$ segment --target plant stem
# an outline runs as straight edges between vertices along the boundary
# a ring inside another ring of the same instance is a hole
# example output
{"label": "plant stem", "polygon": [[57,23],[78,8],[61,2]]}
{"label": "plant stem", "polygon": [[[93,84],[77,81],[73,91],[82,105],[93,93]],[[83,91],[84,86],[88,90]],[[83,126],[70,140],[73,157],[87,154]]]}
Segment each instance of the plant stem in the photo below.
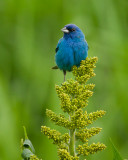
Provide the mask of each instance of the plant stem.
{"label": "plant stem", "polygon": [[69,151],[71,156],[75,156],[75,129],[71,130],[69,130],[70,141],[69,142]]}
{"label": "plant stem", "polygon": [[25,137],[25,139],[29,139],[28,138],[25,126],[23,126]]}
{"label": "plant stem", "polygon": [[[69,152],[71,156],[75,156],[75,129],[70,129],[69,132],[70,139],[69,142]],[[69,115],[69,121],[71,119]]]}

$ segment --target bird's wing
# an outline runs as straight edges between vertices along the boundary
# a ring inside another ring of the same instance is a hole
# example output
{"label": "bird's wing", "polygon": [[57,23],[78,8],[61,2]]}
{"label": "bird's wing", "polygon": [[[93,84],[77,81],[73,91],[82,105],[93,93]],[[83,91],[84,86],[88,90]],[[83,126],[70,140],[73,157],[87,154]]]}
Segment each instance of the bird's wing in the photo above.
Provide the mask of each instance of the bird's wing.
{"label": "bird's wing", "polygon": [[62,42],[63,38],[61,38],[58,43],[56,49],[55,50],[56,54],[59,49],[60,43]]}
{"label": "bird's wing", "polygon": [[[58,43],[56,48],[55,50],[56,54],[59,49],[60,44],[63,38],[61,38]],[[58,66],[54,66],[54,67],[51,68],[53,69],[58,69]]]}

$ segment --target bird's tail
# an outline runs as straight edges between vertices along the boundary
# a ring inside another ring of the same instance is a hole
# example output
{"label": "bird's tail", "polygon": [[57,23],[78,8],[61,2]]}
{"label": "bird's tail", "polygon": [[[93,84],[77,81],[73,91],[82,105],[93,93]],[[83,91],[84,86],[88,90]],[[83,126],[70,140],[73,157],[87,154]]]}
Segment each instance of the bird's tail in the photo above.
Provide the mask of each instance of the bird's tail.
{"label": "bird's tail", "polygon": [[58,66],[54,66],[54,67],[51,68],[53,69],[58,69]]}

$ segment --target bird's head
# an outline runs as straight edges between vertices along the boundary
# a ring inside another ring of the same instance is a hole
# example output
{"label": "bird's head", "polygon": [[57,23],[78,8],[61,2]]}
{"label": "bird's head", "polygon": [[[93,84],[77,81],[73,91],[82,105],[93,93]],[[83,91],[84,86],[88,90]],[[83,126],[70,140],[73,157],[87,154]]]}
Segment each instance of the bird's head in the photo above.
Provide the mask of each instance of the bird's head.
{"label": "bird's head", "polygon": [[71,39],[76,38],[81,38],[79,39],[84,38],[84,34],[82,32],[79,27],[74,24],[67,24],[69,25],[65,25],[64,28],[61,29],[62,32],[64,32],[64,37],[67,38],[73,38]]}

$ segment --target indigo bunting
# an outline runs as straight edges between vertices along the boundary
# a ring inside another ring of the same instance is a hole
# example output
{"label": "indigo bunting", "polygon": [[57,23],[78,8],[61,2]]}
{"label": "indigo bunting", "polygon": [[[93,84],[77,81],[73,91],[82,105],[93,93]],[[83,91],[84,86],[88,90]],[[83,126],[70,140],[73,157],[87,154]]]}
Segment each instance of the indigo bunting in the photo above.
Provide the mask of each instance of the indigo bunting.
{"label": "indigo bunting", "polygon": [[55,50],[56,51],[55,60],[56,63],[58,65],[52,68],[53,69],[58,69],[63,70],[64,76],[64,80],[65,82],[66,71],[71,71],[73,66],[76,65],[78,68],[80,65],[81,60],[85,60],[88,54],[88,45],[85,39],[85,37],[83,33],[80,29],[79,27],[78,27],[74,24],[67,24],[69,25],[65,25],[61,30],[64,34],[64,35],[59,41]]}

